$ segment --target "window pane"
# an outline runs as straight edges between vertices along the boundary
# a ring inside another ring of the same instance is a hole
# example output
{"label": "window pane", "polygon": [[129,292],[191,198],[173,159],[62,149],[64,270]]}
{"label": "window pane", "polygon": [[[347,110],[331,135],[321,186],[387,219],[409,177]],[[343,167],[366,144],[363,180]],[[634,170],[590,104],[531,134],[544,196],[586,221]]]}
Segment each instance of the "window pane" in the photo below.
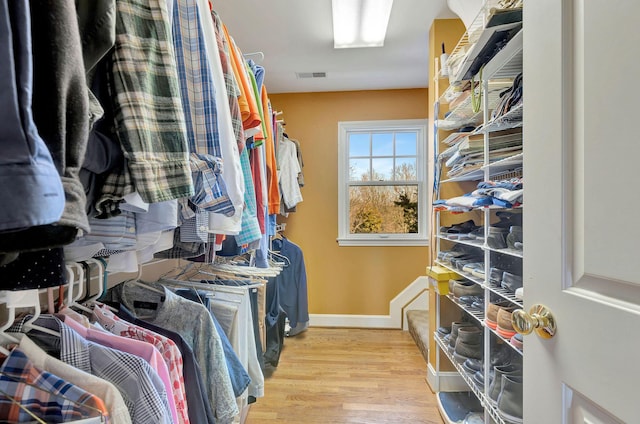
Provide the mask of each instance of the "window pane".
{"label": "window pane", "polygon": [[349,181],[369,181],[371,180],[370,176],[369,163],[369,159],[349,159]]}
{"label": "window pane", "polygon": [[396,161],[395,176],[395,180],[405,181],[409,180],[413,181],[417,180],[416,158],[397,158]]}
{"label": "window pane", "polygon": [[393,159],[391,158],[378,159],[374,158],[372,161],[372,177],[374,181],[388,181],[392,180],[393,164]]}
{"label": "window pane", "polygon": [[349,188],[349,234],[406,234],[418,232],[417,210],[418,191],[416,186],[360,186]]}
{"label": "window pane", "polygon": [[396,155],[417,155],[417,132],[404,132],[402,133],[396,133]]}
{"label": "window pane", "polygon": [[372,156],[393,156],[393,135],[392,131],[387,133],[376,133],[372,134]]}
{"label": "window pane", "polygon": [[349,133],[349,157],[364,156],[370,156],[370,152],[369,133]]}

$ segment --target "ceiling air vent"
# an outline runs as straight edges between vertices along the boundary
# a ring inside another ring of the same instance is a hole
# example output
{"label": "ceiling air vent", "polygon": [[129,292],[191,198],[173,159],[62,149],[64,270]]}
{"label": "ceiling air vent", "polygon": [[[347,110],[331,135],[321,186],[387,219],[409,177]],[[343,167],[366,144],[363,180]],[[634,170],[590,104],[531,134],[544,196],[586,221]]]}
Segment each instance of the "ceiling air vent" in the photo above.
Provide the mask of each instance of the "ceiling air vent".
{"label": "ceiling air vent", "polygon": [[298,79],[311,78],[326,78],[327,75],[326,72],[296,72],[296,75]]}

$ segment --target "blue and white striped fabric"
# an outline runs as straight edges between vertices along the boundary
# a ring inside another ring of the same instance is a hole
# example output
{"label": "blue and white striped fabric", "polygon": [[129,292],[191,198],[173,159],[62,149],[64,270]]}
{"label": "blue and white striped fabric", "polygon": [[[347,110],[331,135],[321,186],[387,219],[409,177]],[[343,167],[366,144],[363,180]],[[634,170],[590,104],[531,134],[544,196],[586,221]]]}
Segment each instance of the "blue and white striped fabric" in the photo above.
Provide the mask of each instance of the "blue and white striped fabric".
{"label": "blue and white striped fabric", "polygon": [[123,210],[121,214],[105,219],[90,218],[89,223],[91,228],[89,233],[82,239],[85,244],[93,244],[99,242],[103,244],[106,249],[118,251],[125,251],[135,249],[136,243],[136,220],[133,212]]}
{"label": "blue and white striped fabric", "polygon": [[247,149],[243,149],[240,155],[240,161],[244,175],[245,187],[245,206],[242,217],[242,228],[240,232],[236,237],[236,243],[240,246],[254,242],[259,241],[261,237],[261,233],[256,213],[256,196],[252,178],[251,169]]}

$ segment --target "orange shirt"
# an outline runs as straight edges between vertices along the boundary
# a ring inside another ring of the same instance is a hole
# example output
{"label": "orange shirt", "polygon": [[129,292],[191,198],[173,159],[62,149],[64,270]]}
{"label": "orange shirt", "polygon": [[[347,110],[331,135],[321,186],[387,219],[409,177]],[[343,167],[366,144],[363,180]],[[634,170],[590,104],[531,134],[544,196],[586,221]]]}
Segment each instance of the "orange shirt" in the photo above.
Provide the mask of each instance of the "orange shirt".
{"label": "orange shirt", "polygon": [[275,153],[275,141],[273,133],[272,123],[269,100],[267,94],[266,86],[263,84],[261,92],[262,107],[264,116],[264,121],[266,128],[267,136],[265,140],[265,158],[267,169],[268,211],[269,214],[277,214],[280,210],[280,195],[277,176],[277,169]]}
{"label": "orange shirt", "polygon": [[226,25],[223,24],[223,32],[229,46],[230,60],[232,68],[242,94],[238,99],[243,122],[243,129],[246,130],[253,128],[260,127],[261,121],[256,101],[253,95],[253,89],[251,84],[248,80],[245,69],[244,62],[234,41],[229,35]]}

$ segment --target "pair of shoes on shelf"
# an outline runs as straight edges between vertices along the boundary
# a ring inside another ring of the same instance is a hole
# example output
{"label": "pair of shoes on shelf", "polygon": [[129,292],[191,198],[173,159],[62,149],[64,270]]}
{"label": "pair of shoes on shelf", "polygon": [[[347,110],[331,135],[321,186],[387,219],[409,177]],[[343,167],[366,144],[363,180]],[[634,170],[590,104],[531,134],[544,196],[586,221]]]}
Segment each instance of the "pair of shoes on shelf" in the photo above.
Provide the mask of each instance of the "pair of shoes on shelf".
{"label": "pair of shoes on shelf", "polygon": [[505,422],[515,424],[522,423],[523,397],[523,390],[522,367],[516,364],[494,367],[494,378],[488,390],[490,402],[497,407],[498,412]]}
{"label": "pair of shoes on shelf", "polygon": [[484,311],[484,297],[482,296],[463,296],[458,300],[470,309],[472,309],[480,311]]}
{"label": "pair of shoes on shelf", "polygon": [[459,297],[458,300],[461,304],[463,304],[468,307],[473,307],[471,306],[475,303],[482,302],[484,301],[484,297],[479,295],[465,295]]}
{"label": "pair of shoes on shelf", "polygon": [[515,335],[510,338],[510,342],[513,346],[522,351],[523,349],[523,339],[522,334],[516,333]]}
{"label": "pair of shoes on shelf", "polygon": [[480,275],[483,277],[477,277],[479,278],[483,278],[484,276],[484,262],[480,261],[478,262],[471,262],[467,263],[462,267],[462,271],[475,276],[476,275]]}
{"label": "pair of shoes on shelf", "polygon": [[509,302],[505,300],[501,301],[489,303],[486,311],[485,324],[492,329],[496,329],[498,321],[498,314],[500,310],[504,309],[512,311],[515,310],[516,307]]}
{"label": "pair of shoes on shelf", "polygon": [[452,267],[460,271],[462,271],[465,265],[474,264],[478,263],[483,261],[483,257],[475,254],[472,254],[450,259]]}
{"label": "pair of shoes on shelf", "polygon": [[440,234],[447,236],[447,239],[450,235],[457,234],[467,234],[477,229],[477,226],[473,220],[469,220],[464,222],[460,223],[447,227],[440,227]]}
{"label": "pair of shoes on shelf", "polygon": [[459,327],[458,335],[455,344],[453,356],[456,361],[461,364],[465,362],[468,359],[481,359],[483,354],[483,330],[474,326]]}
{"label": "pair of shoes on shelf", "polygon": [[467,358],[462,365],[462,367],[466,373],[472,375],[476,373],[477,372],[483,372],[484,368],[484,364],[482,360],[481,359]]}
{"label": "pair of shoes on shelf", "polygon": [[497,314],[497,325],[495,329],[498,334],[502,337],[508,340],[516,334],[516,332],[512,324],[512,313],[516,310],[522,308],[501,308]]}
{"label": "pair of shoes on shelf", "polygon": [[496,267],[491,267],[489,274],[489,282],[492,286],[497,287],[501,287],[506,290],[512,293],[515,293],[517,289],[522,287],[523,285],[522,277],[519,275],[509,272],[508,272]]}
{"label": "pair of shoes on shelf", "polygon": [[501,227],[491,226],[489,228],[489,232],[487,238],[487,244],[490,248],[497,249],[502,249],[508,247],[506,239],[510,229]]}
{"label": "pair of shoes on shelf", "polygon": [[461,321],[457,322],[453,322],[451,325],[451,331],[449,335],[444,339],[448,341],[448,349],[450,353],[453,353],[455,348],[460,328],[467,327],[476,327],[473,323],[466,321]]}
{"label": "pair of shoes on shelf", "polygon": [[480,226],[468,234],[467,235],[469,239],[478,241],[479,242],[484,242],[485,237],[484,234],[484,226]]}
{"label": "pair of shoes on shelf", "polygon": [[522,277],[518,275],[504,271],[500,285],[500,286],[511,293],[515,293],[517,289],[522,287],[523,285]]}
{"label": "pair of shoes on shelf", "polygon": [[511,226],[522,226],[522,213],[517,212],[503,211],[499,211],[495,213],[499,220],[500,221],[491,225],[492,227],[496,227],[503,228],[508,230]]}
{"label": "pair of shoes on shelf", "polygon": [[506,238],[506,242],[508,247],[515,250],[523,250],[522,226],[514,226],[509,227],[509,233]]}
{"label": "pair of shoes on shelf", "polygon": [[440,337],[444,337],[451,333],[451,327],[446,327],[442,326],[437,329],[437,332]]}
{"label": "pair of shoes on shelf", "polygon": [[458,299],[463,296],[483,296],[483,290],[481,286],[477,284],[470,281],[465,280],[461,281],[457,280],[449,280],[454,282],[450,288],[451,293],[452,293],[454,298]]}

